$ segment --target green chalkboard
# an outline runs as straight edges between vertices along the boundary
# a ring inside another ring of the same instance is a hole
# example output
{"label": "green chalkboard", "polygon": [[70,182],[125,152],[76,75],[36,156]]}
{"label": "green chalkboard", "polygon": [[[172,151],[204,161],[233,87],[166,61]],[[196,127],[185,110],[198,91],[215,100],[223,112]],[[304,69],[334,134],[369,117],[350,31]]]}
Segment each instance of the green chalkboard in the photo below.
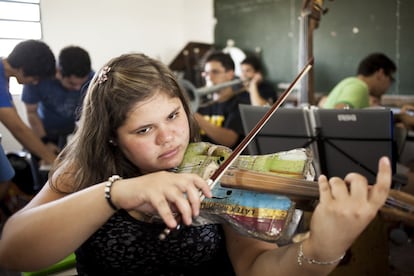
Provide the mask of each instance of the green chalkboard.
{"label": "green chalkboard", "polygon": [[[374,52],[383,52],[394,60],[398,68],[395,84],[390,88],[389,94],[402,95],[407,94],[414,95],[414,79],[412,71],[414,67],[414,0],[336,0],[332,1],[324,1],[324,7],[328,9],[319,22],[319,26],[314,32],[313,44],[315,61],[314,72],[316,92],[327,94],[335,84],[345,77],[356,74],[357,66],[360,60],[368,54]],[[261,50],[260,54],[266,69],[268,79],[274,83],[291,82],[298,70],[300,15],[303,1],[295,0],[214,0],[214,10],[217,21],[215,32],[215,42],[218,47],[225,47],[228,39],[235,40],[235,46],[248,53],[254,53],[257,49]]]}

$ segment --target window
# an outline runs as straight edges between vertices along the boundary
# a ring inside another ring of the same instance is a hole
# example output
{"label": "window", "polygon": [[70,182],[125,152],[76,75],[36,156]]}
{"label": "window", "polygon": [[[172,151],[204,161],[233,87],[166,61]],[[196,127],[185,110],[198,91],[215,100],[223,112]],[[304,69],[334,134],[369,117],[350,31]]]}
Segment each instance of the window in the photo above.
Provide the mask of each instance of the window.
{"label": "window", "polygon": [[[0,57],[4,57],[8,55],[14,47],[15,45],[24,40],[29,39],[41,39],[42,37],[40,15],[40,0],[0,0]],[[13,77],[10,81],[10,90],[12,94],[20,94],[22,89],[21,85],[18,84],[16,80]]]}

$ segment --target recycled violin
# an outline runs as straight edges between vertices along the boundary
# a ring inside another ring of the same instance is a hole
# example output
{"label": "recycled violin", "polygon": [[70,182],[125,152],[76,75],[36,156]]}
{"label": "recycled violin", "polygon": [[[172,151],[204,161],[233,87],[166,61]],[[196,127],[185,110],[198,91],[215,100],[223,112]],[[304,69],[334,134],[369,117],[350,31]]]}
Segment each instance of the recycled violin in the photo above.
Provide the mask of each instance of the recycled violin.
{"label": "recycled violin", "polygon": [[[273,193],[266,193],[241,189],[226,188],[221,185],[215,185],[212,189],[213,198],[204,198],[200,207],[200,216],[193,221],[193,225],[209,223],[228,223],[240,233],[267,241],[288,241],[296,228],[303,212],[296,209],[296,203],[286,196]],[[296,149],[288,151],[262,155],[242,155],[238,156],[229,170],[233,168],[252,170],[259,172],[271,172],[276,175],[301,178],[306,177],[313,178],[313,168],[311,164],[312,159],[310,151],[305,149]],[[190,143],[182,162],[175,172],[180,173],[194,173],[207,180],[232,153],[229,148],[204,142]]]}

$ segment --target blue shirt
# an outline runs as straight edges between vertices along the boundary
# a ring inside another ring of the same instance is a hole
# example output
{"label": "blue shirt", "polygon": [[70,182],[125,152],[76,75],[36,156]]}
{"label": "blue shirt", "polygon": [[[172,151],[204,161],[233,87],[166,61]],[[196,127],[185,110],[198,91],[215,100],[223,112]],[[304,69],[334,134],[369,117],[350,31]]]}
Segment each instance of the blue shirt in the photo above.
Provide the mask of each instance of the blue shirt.
{"label": "blue shirt", "polygon": [[3,63],[3,59],[0,59],[0,108],[7,107],[12,107],[14,106],[13,102],[12,97],[9,90],[9,81],[6,77]]}
{"label": "blue shirt", "polygon": [[[12,97],[9,91],[9,83],[8,78],[6,78],[3,62],[2,63],[3,59],[0,59],[0,108],[13,107]],[[8,159],[0,143],[0,182],[8,181],[12,179],[15,173],[13,168],[8,160]]]}
{"label": "blue shirt", "polygon": [[[84,95],[86,92],[86,87],[78,91],[74,90],[70,91],[63,87],[60,81],[56,79],[46,79],[41,81],[36,85],[24,85],[22,96],[22,101],[27,104],[38,104],[38,113],[47,134],[58,135],[66,135],[72,133],[74,129],[76,120],[77,120],[82,103]],[[87,85],[92,78],[94,73],[91,71],[84,86]]]}
{"label": "blue shirt", "polygon": [[[207,120],[211,123],[216,126],[225,128],[230,129],[239,134],[239,138],[237,142],[233,145],[233,149],[241,142],[244,137],[244,132],[240,113],[239,108],[239,104],[250,104],[250,100],[249,96],[247,92],[243,92],[240,94],[238,94],[224,102],[216,102],[210,105],[200,107],[197,111]],[[201,129],[201,140],[205,142],[209,142],[217,145],[217,142],[213,140]]]}
{"label": "blue shirt", "polygon": [[14,177],[15,173],[15,172],[8,159],[0,143],[0,183],[6,181],[10,180]]}

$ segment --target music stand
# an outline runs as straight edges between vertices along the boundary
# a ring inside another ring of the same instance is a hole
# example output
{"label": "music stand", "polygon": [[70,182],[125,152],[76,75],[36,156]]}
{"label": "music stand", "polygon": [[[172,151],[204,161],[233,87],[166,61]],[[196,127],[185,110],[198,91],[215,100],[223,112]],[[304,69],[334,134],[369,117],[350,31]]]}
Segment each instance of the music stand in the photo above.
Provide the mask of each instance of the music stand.
{"label": "music stand", "polygon": [[[324,174],[329,177],[336,176],[343,177],[350,172],[357,172],[367,177],[369,183],[375,183],[379,157],[388,156],[392,163],[393,172],[396,171],[394,139],[394,133],[393,113],[388,109],[372,109],[344,110],[309,108],[279,108],[248,146],[248,152],[253,155],[273,153],[298,148],[310,148],[313,155],[313,162],[317,175]],[[239,105],[244,131],[246,135],[265,114],[269,107],[262,107],[247,105]]]}
{"label": "music stand", "polygon": [[[260,155],[285,151],[297,148],[310,148],[315,159],[317,153],[315,140],[315,136],[311,127],[310,117],[309,116],[310,110],[305,108],[279,108],[263,127],[248,146],[249,153],[253,155]],[[252,129],[268,110],[271,107],[265,107],[240,104],[239,107],[244,131],[246,135]]]}
{"label": "music stand", "polygon": [[383,156],[388,156],[393,164],[393,170],[395,173],[395,162],[393,144],[393,116],[391,111],[386,109],[365,109],[345,110],[323,109],[316,109],[313,113],[315,120],[315,128],[317,135],[321,173],[325,174],[329,177],[336,176],[343,177],[350,172],[357,172],[365,176],[371,184],[375,183],[379,158]]}

